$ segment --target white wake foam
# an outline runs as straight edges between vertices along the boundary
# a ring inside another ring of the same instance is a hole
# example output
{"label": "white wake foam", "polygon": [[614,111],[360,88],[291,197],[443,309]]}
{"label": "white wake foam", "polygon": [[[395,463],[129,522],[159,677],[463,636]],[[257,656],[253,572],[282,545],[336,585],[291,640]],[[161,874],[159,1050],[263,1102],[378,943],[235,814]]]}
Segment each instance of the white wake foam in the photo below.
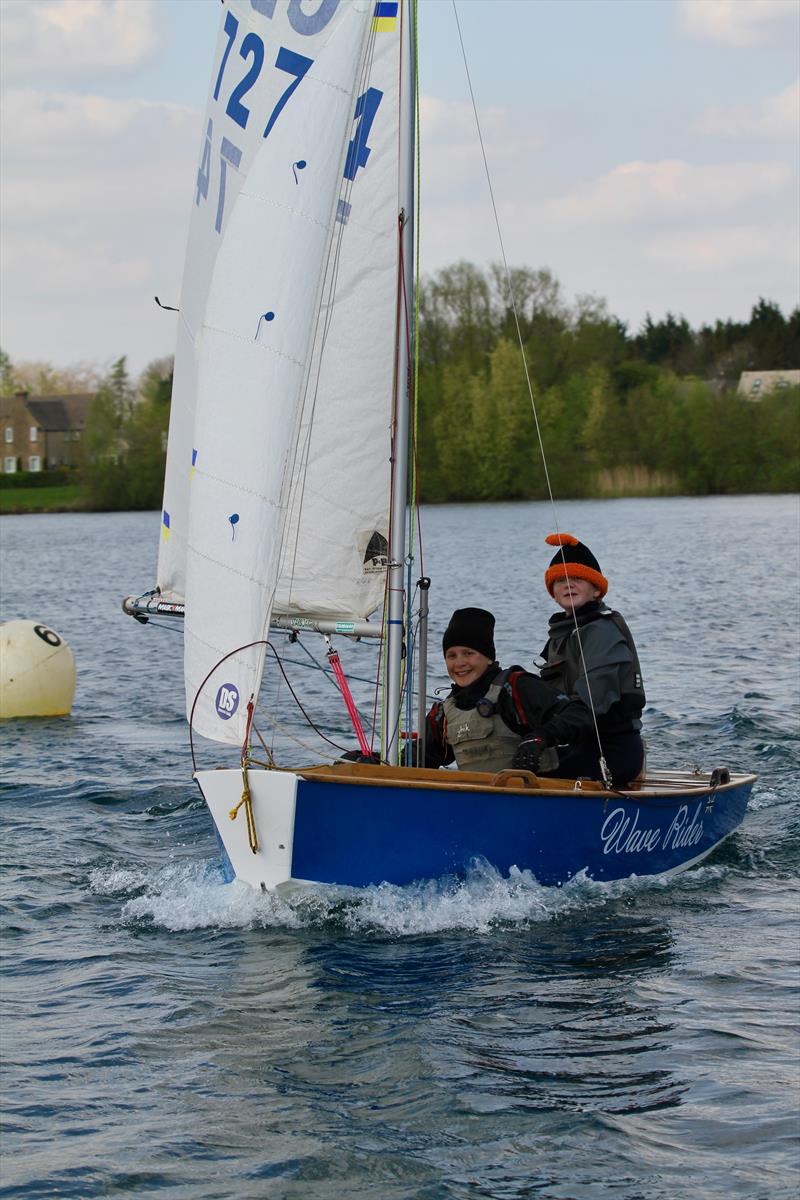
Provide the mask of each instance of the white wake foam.
{"label": "white wake foam", "polygon": [[499,926],[541,923],[584,909],[592,909],[638,894],[672,888],[691,889],[707,887],[725,874],[724,866],[700,867],[679,877],[636,878],[606,883],[595,882],[581,873],[563,887],[542,887],[529,872],[513,869],[506,878],[484,861],[476,861],[463,879],[451,878],[423,881],[402,887],[388,884],[359,889],[321,885],[285,888],[266,894],[237,881],[225,885],[216,862],[173,863],[149,875],[117,865],[95,870],[89,880],[93,892],[123,900],[120,915],[123,922],[150,924],[173,931],[207,928],[320,928],[329,925],[355,932],[381,932],[401,937],[456,930],[486,933]]}

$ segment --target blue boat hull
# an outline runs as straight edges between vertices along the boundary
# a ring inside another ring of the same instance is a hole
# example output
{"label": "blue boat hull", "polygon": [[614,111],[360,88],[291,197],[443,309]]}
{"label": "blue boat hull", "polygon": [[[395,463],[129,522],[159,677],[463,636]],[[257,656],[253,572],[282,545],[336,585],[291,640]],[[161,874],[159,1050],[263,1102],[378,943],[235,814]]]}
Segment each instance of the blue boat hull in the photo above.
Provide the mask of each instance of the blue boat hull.
{"label": "blue boat hull", "polygon": [[546,795],[526,793],[420,791],[302,782],[298,786],[292,869],[294,879],[360,886],[389,882],[399,884],[464,871],[475,856],[482,856],[504,875],[513,867],[529,870],[542,885],[561,885],[582,870],[596,880],[613,880],[635,875],[658,875],[680,869],[704,857],[742,822],[751,785],[740,785],[715,794],[709,804],[706,797],[653,802],[616,797],[609,799],[583,792]]}
{"label": "blue boat hull", "polygon": [[363,887],[387,882],[403,886],[416,880],[463,873],[474,859],[483,858],[505,876],[512,868],[529,871],[543,885],[562,885],[581,872],[598,881],[673,873],[699,862],[737,828],[742,821],[755,777],[742,775],[714,786],[692,776],[661,777],[624,792],[605,792],[596,785],[538,781],[537,787],[491,786],[488,777],[446,773],[387,771],[388,783],[379,782],[380,768],[366,774],[352,766],[349,775],[319,768],[297,773],[249,770],[253,820],[259,843],[256,852],[247,844],[245,815],[231,823],[230,813],[243,791],[241,771],[201,772],[197,777],[215,820],[233,876],[268,889],[284,882],[309,882]]}

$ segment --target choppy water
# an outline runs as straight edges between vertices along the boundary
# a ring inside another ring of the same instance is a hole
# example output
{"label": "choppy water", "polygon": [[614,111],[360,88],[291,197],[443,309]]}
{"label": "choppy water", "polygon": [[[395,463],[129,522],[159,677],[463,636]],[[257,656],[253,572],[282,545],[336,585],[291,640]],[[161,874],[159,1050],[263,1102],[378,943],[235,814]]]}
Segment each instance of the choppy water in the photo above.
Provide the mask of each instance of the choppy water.
{"label": "choppy water", "polygon": [[[119,612],[120,595],[151,585],[158,525],[157,514],[6,517],[1,523],[3,618],[36,617],[64,634],[77,656],[78,689],[71,719],[6,722],[3,730],[3,1150],[0,1197],[374,1198],[428,1200],[541,1197],[551,1200],[795,1197],[798,1186],[798,851],[800,847],[797,497],[562,503],[558,522],[590,543],[612,583],[610,595],[636,631],[650,697],[645,726],[654,766],[721,765],[758,770],[760,778],[742,830],[702,867],[670,881],[542,889],[525,873],[502,879],[478,863],[469,878],[280,900],[221,883],[209,821],[192,783],[179,683],[181,636],[138,626]],[[551,552],[541,543],[553,520],[545,505],[436,508],[425,513],[425,571],[431,575],[434,645],[453,607],[479,603],[496,611],[500,657],[529,663],[541,645],[550,608],[540,577]],[[302,664],[304,650],[281,644],[288,672],[314,716],[351,744],[333,688]],[[266,733],[285,762],[309,758],[289,737],[315,742],[277,684],[269,684],[263,706],[281,714],[282,731]],[[344,644],[345,669],[369,676],[373,650]]]}

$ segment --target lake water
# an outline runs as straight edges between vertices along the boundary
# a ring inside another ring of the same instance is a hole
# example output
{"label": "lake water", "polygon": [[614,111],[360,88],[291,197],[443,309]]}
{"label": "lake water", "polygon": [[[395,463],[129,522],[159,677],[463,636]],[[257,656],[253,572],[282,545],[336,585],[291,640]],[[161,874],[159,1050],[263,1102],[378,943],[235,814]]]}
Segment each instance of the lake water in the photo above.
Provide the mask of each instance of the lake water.
{"label": "lake water", "polygon": [[[78,685],[72,718],[3,723],[3,1144],[0,1197],[138,1197],[429,1200],[649,1200],[796,1197],[798,1188],[798,861],[800,818],[798,499],[794,496],[563,502],[557,522],[591,545],[637,638],[648,694],[645,728],[652,766],[727,765],[760,773],[743,828],[702,866],[673,880],[543,889],[525,875],[506,880],[478,864],[468,878],[281,900],[222,883],[210,822],[194,787],[183,712],[180,632],[138,625],[120,612],[121,596],[153,586],[158,514],[11,516],[1,520],[2,619],[36,618],[61,632],[76,654]],[[444,682],[437,645],[452,608],[476,603],[496,612],[500,659],[529,665],[542,645],[551,605],[542,583],[553,516],[546,504],[441,507],[424,512],[424,570],[432,577],[431,691]],[[301,646],[275,642],[312,717],[345,746],[355,742],[330,680],[306,667],[323,652],[313,637]],[[262,729],[281,762],[307,761],[322,748],[280,682],[267,681]],[[366,681],[374,669],[374,648],[342,643],[344,669]],[[361,708],[370,707],[368,683],[355,683]],[[219,756],[204,743],[202,766]]]}

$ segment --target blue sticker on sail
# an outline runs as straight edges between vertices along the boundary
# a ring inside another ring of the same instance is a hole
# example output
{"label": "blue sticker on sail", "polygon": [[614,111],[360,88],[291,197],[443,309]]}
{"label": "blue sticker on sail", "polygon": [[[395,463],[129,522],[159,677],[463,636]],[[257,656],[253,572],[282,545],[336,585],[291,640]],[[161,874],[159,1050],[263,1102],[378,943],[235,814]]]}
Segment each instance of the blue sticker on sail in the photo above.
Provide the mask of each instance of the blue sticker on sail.
{"label": "blue sticker on sail", "polygon": [[371,86],[358,97],[354,117],[357,125],[355,134],[349,145],[343,176],[350,181],[354,180],[358,169],[365,167],[371,151],[367,144],[372,125],[383,96],[383,92]]}
{"label": "blue sticker on sail", "polygon": [[215,227],[216,232],[221,233],[225,202],[227,171],[228,163],[235,169],[239,167],[241,160],[241,150],[226,137],[222,137],[219,160],[220,172],[220,177]]}
{"label": "blue sticker on sail", "polygon": [[201,163],[197,174],[195,204],[199,206],[201,197],[207,200],[209,188],[211,169],[211,154],[213,131],[213,122],[209,118],[203,149]]}
{"label": "blue sticker on sail", "polygon": [[[288,19],[295,32],[303,36],[312,36],[319,32],[327,25],[334,15],[338,7],[340,0],[320,0],[319,5],[315,13],[308,14],[301,8],[302,0],[290,0],[287,11]],[[274,15],[276,6],[276,0],[250,0],[251,9],[267,18],[272,19]]]}
{"label": "blue sticker on sail", "polygon": [[170,516],[167,510],[163,510],[162,517],[162,536],[166,541],[170,535]]}
{"label": "blue sticker on sail", "polygon": [[269,311],[260,315],[254,340],[257,340],[260,330],[262,321],[272,322],[275,317],[275,312]]}
{"label": "blue sticker on sail", "polygon": [[264,139],[268,136],[282,110],[302,80],[309,69],[313,64],[313,60],[281,46],[278,52],[275,63],[276,68],[292,76],[294,81],[289,84],[279,99],[268,120],[263,133]]}
{"label": "blue sticker on sail", "polygon": [[218,717],[222,720],[228,720],[236,713],[239,703],[239,695],[237,687],[231,683],[227,683],[220,686],[217,693],[215,701],[215,706]]}
{"label": "blue sticker on sail", "polygon": [[373,32],[393,32],[396,26],[399,4],[396,0],[378,0],[375,6],[371,28]]}
{"label": "blue sticker on sail", "polygon": [[193,447],[191,454],[190,481],[194,477],[196,465],[197,455],[197,449]]}
{"label": "blue sticker on sail", "polygon": [[301,6],[302,0],[290,0],[287,12],[289,21],[295,32],[303,36],[312,36],[320,32],[329,22],[335,14],[339,4],[339,0],[321,0],[316,11],[310,14],[304,12]]}
{"label": "blue sticker on sail", "polygon": [[293,163],[292,167],[296,185],[299,184],[299,180],[297,172],[304,170],[307,165],[307,161],[300,159]]}

